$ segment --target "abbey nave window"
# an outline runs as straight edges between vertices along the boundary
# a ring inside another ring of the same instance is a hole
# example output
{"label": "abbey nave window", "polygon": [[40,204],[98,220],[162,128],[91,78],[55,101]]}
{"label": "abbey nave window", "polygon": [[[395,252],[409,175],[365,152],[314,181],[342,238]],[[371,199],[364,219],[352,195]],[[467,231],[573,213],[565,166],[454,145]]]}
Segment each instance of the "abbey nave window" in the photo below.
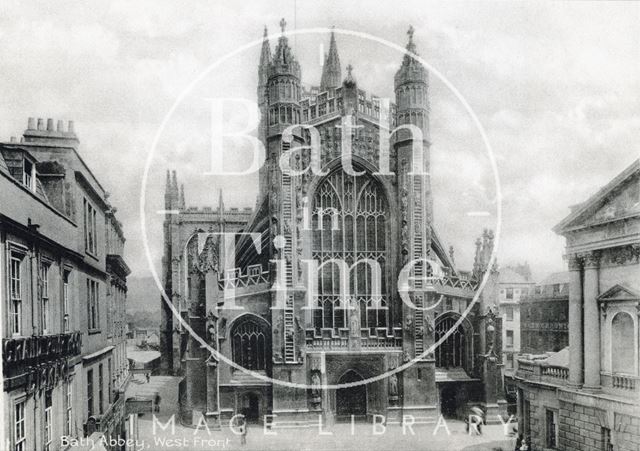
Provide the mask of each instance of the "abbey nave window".
{"label": "abbey nave window", "polygon": [[14,451],[26,451],[25,416],[25,401],[22,401],[15,404],[14,409],[14,429],[13,433],[14,437]]}
{"label": "abbey nave window", "polygon": [[22,330],[22,282],[21,278],[22,274],[22,263],[24,255],[12,252],[10,259],[10,290],[11,288],[10,323],[11,331],[12,335],[20,335]]}
{"label": "abbey nave window", "polygon": [[[382,190],[375,180],[369,177],[354,177],[339,169],[325,178],[314,193],[313,218],[312,257],[320,263],[317,282],[318,296],[314,317],[314,328],[318,331],[329,328],[337,330],[348,326],[351,307],[345,304],[341,291],[342,287],[348,284],[349,290],[347,295],[356,302],[360,328],[374,332],[376,328],[388,328],[387,304],[388,300],[387,284],[385,279],[387,260],[387,228],[386,217],[388,210],[386,199]],[[350,269],[349,275],[341,274],[339,266],[332,262],[336,259],[345,262]],[[342,284],[342,276],[349,277],[349,281]],[[371,266],[380,268],[374,271]]]}
{"label": "abbey nave window", "polygon": [[52,391],[48,390],[45,394],[45,399],[44,422],[44,431],[45,451],[50,451],[53,437],[52,432]]}
{"label": "abbey nave window", "polygon": [[41,289],[42,315],[42,329],[44,334],[50,333],[51,325],[50,300],[49,297],[49,269],[50,267],[48,263],[41,263],[40,267]]}

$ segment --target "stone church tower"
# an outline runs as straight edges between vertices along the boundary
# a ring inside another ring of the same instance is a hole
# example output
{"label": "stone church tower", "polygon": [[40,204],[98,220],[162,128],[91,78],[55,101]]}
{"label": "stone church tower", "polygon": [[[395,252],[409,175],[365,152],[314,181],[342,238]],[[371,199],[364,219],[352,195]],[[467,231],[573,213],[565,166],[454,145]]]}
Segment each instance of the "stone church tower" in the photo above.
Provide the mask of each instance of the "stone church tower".
{"label": "stone church tower", "polygon": [[[487,267],[493,244],[491,232],[485,232],[478,247],[474,272],[459,272],[433,227],[432,193],[429,176],[429,82],[427,70],[412,56],[418,53],[411,28],[406,51],[394,79],[395,104],[365,92],[358,84],[352,65],[342,74],[337,38],[332,32],[319,87],[305,87],[300,66],[285,34],[285,20],[273,54],[266,30],[258,67],[257,98],[262,117],[258,134],[266,149],[266,160],[259,173],[259,192],[255,211],[226,210],[222,204],[216,210],[186,210],[174,177],[167,182],[167,208],[180,210],[165,221],[165,285],[189,326],[201,337],[191,338],[163,311],[163,369],[185,377],[181,385],[181,409],[183,422],[197,424],[203,416],[213,426],[236,413],[244,413],[250,421],[264,421],[264,414],[277,415],[273,426],[348,419],[379,414],[398,420],[404,414],[426,417],[465,415],[470,405],[480,405],[489,411],[501,410],[499,321],[490,309],[495,294],[493,285],[488,283],[477,304],[469,307]],[[224,266],[225,237],[206,233],[219,230],[243,232],[236,239],[234,268]],[[221,354],[209,353],[206,344]],[[368,383],[359,382],[386,375]],[[434,352],[427,352],[439,340]]]}

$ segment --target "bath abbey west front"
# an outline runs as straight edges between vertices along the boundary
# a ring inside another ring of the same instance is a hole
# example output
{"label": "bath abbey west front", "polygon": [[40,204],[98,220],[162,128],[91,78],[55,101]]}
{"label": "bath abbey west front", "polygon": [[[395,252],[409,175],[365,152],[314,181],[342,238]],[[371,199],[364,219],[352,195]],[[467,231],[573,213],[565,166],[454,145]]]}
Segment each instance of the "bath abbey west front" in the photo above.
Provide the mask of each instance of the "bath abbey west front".
{"label": "bath abbey west front", "polygon": [[[317,424],[319,416],[327,422],[366,418],[378,413],[393,421],[410,414],[418,421],[444,416],[462,418],[471,406],[482,406],[492,420],[505,411],[500,371],[501,342],[500,319],[495,316],[495,272],[488,264],[493,247],[493,234],[487,230],[477,239],[474,270],[465,272],[456,269],[452,250],[447,250],[433,227],[432,194],[429,179],[414,168],[421,161],[425,174],[429,168],[429,124],[428,75],[425,68],[406,53],[394,78],[395,102],[387,109],[358,85],[351,65],[343,78],[335,35],[331,36],[319,87],[302,87],[301,69],[283,32],[273,53],[265,31],[258,70],[257,97],[262,116],[258,134],[266,149],[266,160],[259,173],[259,194],[255,209],[225,208],[221,194],[218,208],[185,208],[184,190],[179,188],[175,171],[166,177],[163,273],[166,292],[182,322],[162,300],[162,371],[183,377],[179,390],[182,423],[216,425],[241,412],[250,421],[264,421],[267,414],[275,426]],[[283,171],[280,156],[289,150],[292,169],[310,167],[311,125],[320,133],[320,171]],[[458,323],[488,271],[488,282],[470,312],[434,352],[426,352]],[[225,263],[226,238],[219,233],[237,233],[232,267]],[[352,385],[408,363],[415,362],[400,372],[366,384]],[[398,287],[398,276],[405,265],[411,268],[408,286]],[[414,160],[414,139],[421,139],[426,157]],[[437,278],[422,259],[434,260],[443,269]],[[390,141],[388,158],[381,158],[381,137]],[[246,371],[241,370],[216,356],[200,340]],[[304,389],[282,385],[267,378],[308,386]],[[321,386],[347,383],[353,387],[322,390]],[[350,162],[342,158],[344,142],[351,148]],[[416,53],[412,29],[406,50]],[[336,261],[343,261],[350,269],[345,277]],[[402,302],[398,289],[406,290],[411,302]],[[408,129],[408,123],[422,130],[422,137]],[[310,260],[317,262],[318,272],[308,271]],[[373,262],[379,265],[381,277],[376,278]],[[388,170],[380,167],[380,161],[388,161]],[[287,133],[292,124],[303,124]],[[189,327],[201,338],[190,335]]]}

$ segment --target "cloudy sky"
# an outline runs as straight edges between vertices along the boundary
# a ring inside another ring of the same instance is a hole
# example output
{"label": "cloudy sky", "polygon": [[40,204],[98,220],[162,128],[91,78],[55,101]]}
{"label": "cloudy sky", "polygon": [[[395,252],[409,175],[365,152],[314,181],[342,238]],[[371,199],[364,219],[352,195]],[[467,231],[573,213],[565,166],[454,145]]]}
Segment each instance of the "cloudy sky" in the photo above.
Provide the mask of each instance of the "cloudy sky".
{"label": "cloudy sky", "polygon": [[[74,120],[81,143],[80,153],[110,193],[128,237],[126,258],[137,277],[150,274],[141,239],[139,203],[142,176],[155,134],[176,99],[194,79],[223,56],[261,37],[264,24],[275,36],[280,18],[286,16],[290,30],[326,27],[364,32],[404,47],[408,25],[413,24],[419,53],[458,89],[485,128],[496,159],[503,198],[502,230],[498,257],[501,264],[529,261],[537,278],[563,268],[563,240],[551,231],[575,203],[581,202],[639,157],[640,143],[640,3],[568,2],[445,2],[283,1],[117,1],[101,2],[55,1],[43,3],[3,0],[0,7],[0,139],[21,135],[29,116]],[[146,191],[149,238],[155,265],[161,256],[161,215],[165,169],[175,168],[185,185],[187,204],[217,206],[218,188],[224,188],[226,206],[254,206],[256,177],[214,177],[205,173],[209,167],[209,98],[233,96],[254,99],[259,47],[252,47],[210,71],[175,111],[151,161]],[[495,186],[488,153],[470,116],[444,83],[431,75],[432,168],[436,224],[444,242],[454,245],[459,267],[471,267],[474,240],[484,227],[496,228]],[[343,68],[351,62],[359,87],[380,96],[393,97],[393,77],[403,55],[378,43],[340,34],[337,39]],[[318,84],[320,76],[320,56],[329,36],[317,33],[292,37],[292,46],[302,66],[304,84]],[[473,211],[488,211],[490,216],[473,216]],[[233,148],[230,161],[243,150]]]}

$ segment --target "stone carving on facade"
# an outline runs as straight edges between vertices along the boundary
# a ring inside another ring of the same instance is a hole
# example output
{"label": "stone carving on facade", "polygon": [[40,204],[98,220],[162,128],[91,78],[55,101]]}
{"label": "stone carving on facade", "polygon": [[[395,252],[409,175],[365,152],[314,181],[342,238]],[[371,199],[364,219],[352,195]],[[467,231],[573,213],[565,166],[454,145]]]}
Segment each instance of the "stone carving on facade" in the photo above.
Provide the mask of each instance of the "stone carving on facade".
{"label": "stone carving on facade", "polygon": [[609,263],[614,264],[621,265],[629,263],[638,263],[640,260],[640,245],[636,244],[614,248],[608,250],[608,259]]}
{"label": "stone carving on facade", "polygon": [[582,258],[576,254],[570,254],[567,259],[568,261],[568,269],[571,271],[579,271],[582,267]]}
{"label": "stone carving on facade", "polygon": [[403,353],[403,362],[406,363],[410,361],[411,361],[411,357],[409,352],[408,350],[404,350]]}
{"label": "stone carving on facade", "polygon": [[486,337],[486,344],[487,348],[485,356],[489,361],[494,361],[498,358],[494,350],[495,342],[495,328],[494,324],[495,320],[495,314],[490,307],[487,314]]}
{"label": "stone carving on facade", "polygon": [[413,316],[409,314],[409,315],[406,316],[405,321],[405,325],[404,329],[407,336],[411,335],[413,331]]}
{"label": "stone carving on facade", "polygon": [[585,268],[589,268],[591,269],[598,268],[600,263],[601,256],[601,252],[596,250],[596,251],[587,252],[582,255]]}
{"label": "stone carving on facade", "polygon": [[313,371],[311,375],[311,391],[312,403],[318,406],[321,404],[321,380],[319,371]]}
{"label": "stone carving on facade", "polygon": [[389,400],[392,404],[396,404],[398,399],[398,378],[396,373],[394,373],[389,376],[389,383],[388,388]]}
{"label": "stone carving on facade", "polygon": [[355,338],[356,337],[360,337],[360,311],[358,303],[355,299],[351,299],[350,304],[350,308],[349,312],[350,312],[349,322],[350,336]]}
{"label": "stone carving on facade", "polygon": [[219,272],[219,261],[217,245],[215,242],[213,237],[208,237],[203,250],[198,259],[198,268],[201,273],[206,273],[210,271]]}
{"label": "stone carving on facade", "polygon": [[434,333],[435,327],[434,319],[427,313],[428,314],[425,314],[424,322],[426,326],[428,334],[430,335]]}

